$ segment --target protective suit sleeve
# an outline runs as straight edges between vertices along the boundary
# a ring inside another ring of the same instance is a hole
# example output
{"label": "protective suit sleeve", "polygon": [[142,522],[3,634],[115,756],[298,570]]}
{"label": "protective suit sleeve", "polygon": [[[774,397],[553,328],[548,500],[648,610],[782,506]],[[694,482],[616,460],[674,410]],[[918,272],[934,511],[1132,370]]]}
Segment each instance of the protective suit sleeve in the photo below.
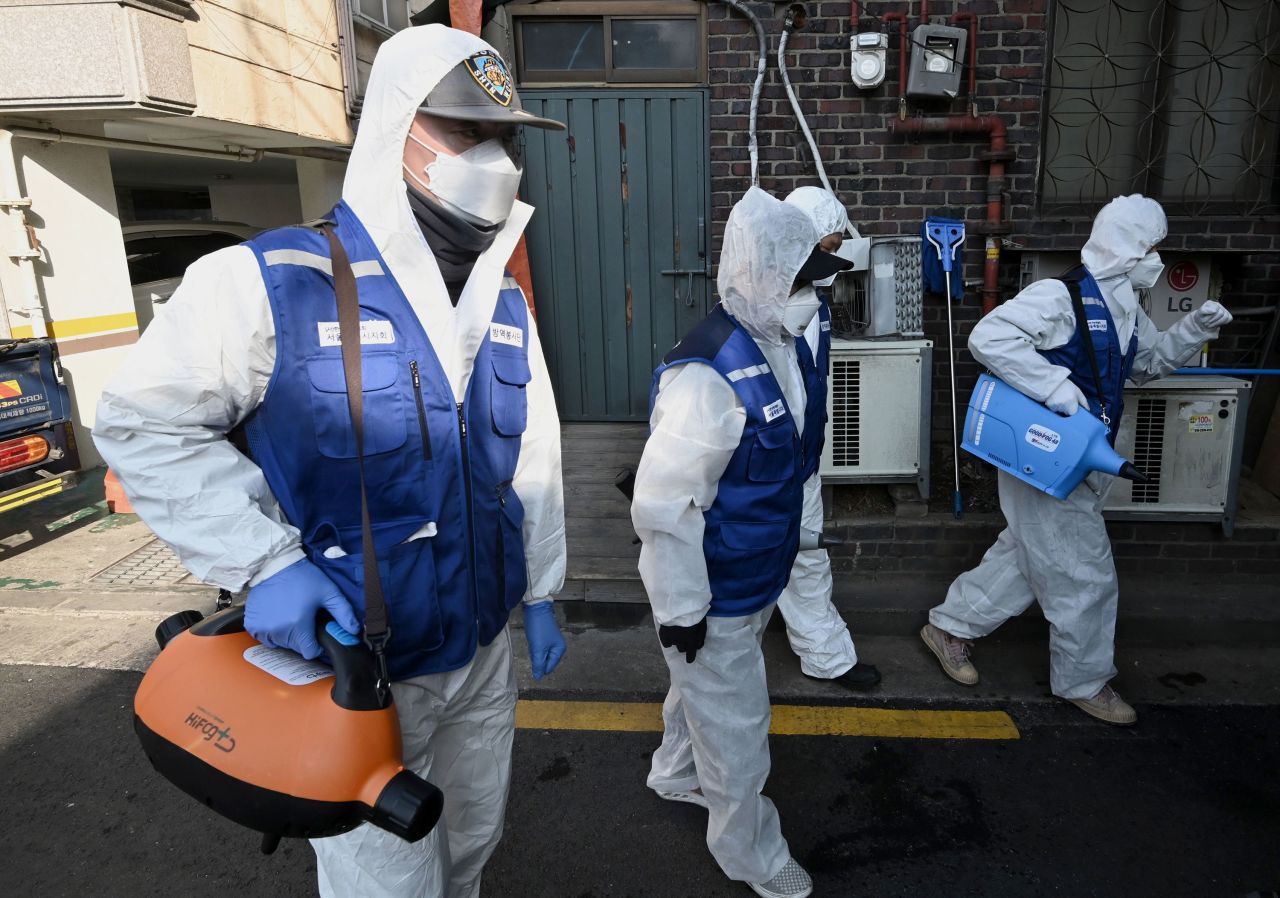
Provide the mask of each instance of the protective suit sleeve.
{"label": "protective suit sleeve", "polygon": [[1138,345],[1130,378],[1134,383],[1141,384],[1166,375],[1190,361],[1205,343],[1217,336],[1217,329],[1207,330],[1198,323],[1194,313],[1185,315],[1164,332],[1159,331],[1146,313],[1139,307],[1136,311],[1136,330]]}
{"label": "protective suit sleeve", "polygon": [[523,600],[527,603],[543,601],[562,590],[566,567],[566,550],[559,418],[548,371],[532,315],[528,319],[528,353],[532,378],[527,388],[528,424],[522,440],[512,486],[524,509],[523,536],[529,588]]}
{"label": "protective suit sleeve", "polygon": [[639,571],[649,597],[655,621],[660,625],[692,626],[709,612],[711,595],[703,547],[704,511],[714,503],[719,481],[741,439],[747,415],[731,386],[709,365],[690,363],[665,371],[651,417],[651,431],[637,471],[632,508],[632,522],[642,542]]}
{"label": "protective suit sleeve", "polygon": [[138,514],[163,541],[173,548],[186,568],[199,579],[233,591],[271,576],[303,558],[297,529],[288,524],[260,469],[228,441],[225,435],[260,403],[275,362],[275,329],[265,288],[255,256],[246,246],[222,249],[193,263],[163,312],[157,316],[108,384],[97,407],[94,437],[97,448],[120,479]]}
{"label": "protective suit sleeve", "polygon": [[1069,376],[1069,369],[1050,363],[1039,351],[1061,347],[1070,341],[1076,325],[1069,292],[1061,281],[1042,280],[1034,283],[981,319],[974,328],[967,343],[975,358],[1000,378],[1028,396],[1043,403]]}

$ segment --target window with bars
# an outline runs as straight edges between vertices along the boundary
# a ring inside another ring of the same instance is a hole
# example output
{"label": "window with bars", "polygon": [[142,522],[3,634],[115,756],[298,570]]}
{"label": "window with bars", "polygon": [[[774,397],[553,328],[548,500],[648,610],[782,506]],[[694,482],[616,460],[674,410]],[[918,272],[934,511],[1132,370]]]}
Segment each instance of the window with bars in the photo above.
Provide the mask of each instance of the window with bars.
{"label": "window with bars", "polygon": [[[561,2],[548,6],[521,3],[508,6],[514,22],[518,82],[527,85],[700,83],[704,78],[703,26],[700,4],[674,1],[624,4]],[[621,5],[626,9],[626,15],[613,14]]]}
{"label": "window with bars", "polygon": [[358,21],[382,30],[393,33],[409,26],[409,0],[350,0],[352,15]]}
{"label": "window with bars", "polygon": [[1140,192],[1161,200],[1170,216],[1256,215],[1280,212],[1280,174],[1277,144],[1280,139],[1280,5],[1272,0],[1060,0],[1052,5],[1052,56],[1048,72],[1041,199],[1046,212],[1092,214],[1101,203],[1117,195]]}

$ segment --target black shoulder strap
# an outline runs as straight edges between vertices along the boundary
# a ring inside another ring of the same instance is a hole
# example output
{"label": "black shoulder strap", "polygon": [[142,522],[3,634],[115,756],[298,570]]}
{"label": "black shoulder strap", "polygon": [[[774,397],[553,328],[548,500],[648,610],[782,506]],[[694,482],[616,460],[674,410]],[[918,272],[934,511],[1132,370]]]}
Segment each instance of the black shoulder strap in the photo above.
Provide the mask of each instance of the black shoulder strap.
{"label": "black shoulder strap", "polygon": [[1078,266],[1059,276],[1069,292],[1072,303],[1078,331],[1081,337],[1084,350],[1088,357],[1098,398],[1102,406],[1102,421],[1110,427],[1110,422],[1098,363],[1087,321],[1087,316],[1084,309],[1081,288],[1081,282],[1085,272],[1083,268]]}
{"label": "black shoulder strap", "polygon": [[374,547],[365,480],[361,338],[358,291],[354,274],[347,255],[332,224],[327,222],[321,227],[328,240],[337,302],[342,356],[350,414],[354,431],[360,482],[365,603],[365,641],[373,651],[378,665],[380,696],[384,698],[389,686],[386,653],[390,632],[381,580]]}

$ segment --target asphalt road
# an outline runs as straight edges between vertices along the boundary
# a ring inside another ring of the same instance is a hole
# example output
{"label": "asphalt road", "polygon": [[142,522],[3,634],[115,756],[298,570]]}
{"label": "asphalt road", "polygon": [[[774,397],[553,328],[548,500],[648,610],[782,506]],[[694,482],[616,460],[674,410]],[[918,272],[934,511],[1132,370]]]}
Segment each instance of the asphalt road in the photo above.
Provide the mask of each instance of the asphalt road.
{"label": "asphalt road", "polygon": [[[1009,705],[1022,739],[998,742],[799,736],[774,737],[770,794],[777,804],[793,853],[814,875],[817,896],[1189,896],[1239,896],[1280,886],[1280,707],[1140,707],[1141,724],[1129,732],[1094,724],[1061,704]],[[0,766],[5,782],[4,814],[0,816],[0,896],[302,896],[314,894],[314,861],[306,844],[287,841],[272,858],[258,855],[256,838],[192,803],[152,772],[132,735],[130,713],[137,673],[0,665]],[[705,813],[696,807],[661,802],[642,785],[656,734],[522,730],[517,734],[514,779],[506,834],[486,874],[484,895],[526,898],[748,898],[746,887],[724,880],[704,847]]]}

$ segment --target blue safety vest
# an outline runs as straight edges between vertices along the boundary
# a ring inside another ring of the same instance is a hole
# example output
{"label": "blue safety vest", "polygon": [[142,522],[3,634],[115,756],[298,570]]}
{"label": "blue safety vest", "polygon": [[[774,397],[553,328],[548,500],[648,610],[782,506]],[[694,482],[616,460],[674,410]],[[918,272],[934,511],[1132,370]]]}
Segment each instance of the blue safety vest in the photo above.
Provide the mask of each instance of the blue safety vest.
{"label": "blue safety vest", "polygon": [[668,354],[654,374],[649,407],[652,412],[662,374],[673,366],[691,363],[708,364],[728,382],[745,408],[746,420],[741,440],[718,484],[716,500],[704,514],[703,546],[712,596],[710,614],[714,616],[746,616],[775,602],[787,582],[798,550],[803,481],[800,440],[784,395],[764,356],[750,335],[719,305]]}
{"label": "blue safety vest", "polygon": [[817,316],[819,324],[816,356],[810,349],[808,342],[803,336],[795,338],[796,350],[806,392],[805,424],[802,436],[803,477],[806,481],[818,471],[825,442],[826,425],[828,421],[827,404],[828,379],[830,367],[831,317],[827,291],[819,289],[818,294],[822,301]]}
{"label": "blue safety vest", "polygon": [[[1061,278],[1066,283],[1073,281],[1079,285],[1091,344],[1086,348],[1078,324],[1067,344],[1054,349],[1040,351],[1050,363],[1069,369],[1069,378],[1082,392],[1089,401],[1089,410],[1096,417],[1102,418],[1104,407],[1109,424],[1108,440],[1114,445],[1124,407],[1124,385],[1132,370],[1138,343],[1136,327],[1126,349],[1122,350],[1114,321],[1096,280],[1081,266]],[[1103,390],[1099,396],[1087,352],[1094,352]]]}
{"label": "blue safety vest", "polygon": [[[389,663],[393,680],[459,669],[504,629],[510,609],[520,602],[528,584],[522,537],[523,507],[511,487],[527,418],[527,309],[521,289],[508,279],[497,298],[489,331],[478,350],[464,403],[455,405],[450,384],[426,332],[359,220],[344,202],[330,213],[356,275],[361,314],[366,480],[374,540],[390,624]],[[350,421],[327,239],[315,229],[292,227],[267,232],[246,243],[256,255],[268,293],[276,329],[276,364],[262,403],[245,423],[249,447],[290,523],[299,528],[305,555],[332,579],[362,616],[364,611],[361,508],[354,433]]]}

